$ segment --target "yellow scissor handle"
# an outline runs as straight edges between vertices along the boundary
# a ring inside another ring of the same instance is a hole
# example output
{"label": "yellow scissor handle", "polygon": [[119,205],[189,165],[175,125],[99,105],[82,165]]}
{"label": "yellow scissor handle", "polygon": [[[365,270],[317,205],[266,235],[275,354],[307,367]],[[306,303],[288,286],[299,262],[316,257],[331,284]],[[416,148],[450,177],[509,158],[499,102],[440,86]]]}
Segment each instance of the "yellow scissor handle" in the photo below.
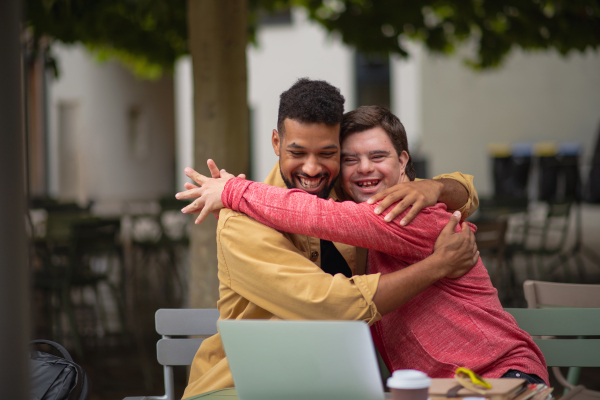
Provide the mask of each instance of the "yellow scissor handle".
{"label": "yellow scissor handle", "polygon": [[463,367],[458,367],[455,372],[455,375],[459,375],[463,374],[469,377],[470,378],[472,383],[487,389],[491,389],[492,385],[487,381],[483,378],[474,372],[468,369]]}

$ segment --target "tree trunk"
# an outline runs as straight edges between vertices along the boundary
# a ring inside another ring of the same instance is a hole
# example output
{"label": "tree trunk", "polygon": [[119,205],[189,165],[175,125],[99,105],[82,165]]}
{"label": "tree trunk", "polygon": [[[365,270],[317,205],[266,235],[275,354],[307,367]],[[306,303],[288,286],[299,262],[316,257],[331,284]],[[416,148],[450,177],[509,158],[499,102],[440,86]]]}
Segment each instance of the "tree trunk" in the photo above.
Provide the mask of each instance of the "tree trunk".
{"label": "tree trunk", "polygon": [[2,0],[0,4],[0,80],[0,254],[0,389],[2,398],[20,400],[29,398],[28,383],[28,342],[30,338],[30,313],[29,300],[31,293],[27,255],[27,239],[25,229],[25,219],[26,211],[24,161],[24,137],[22,127],[22,109],[20,65],[21,60],[20,47],[20,32],[22,1],[14,0]]}
{"label": "tree trunk", "polygon": [[[249,147],[246,58],[247,32],[247,1],[233,0],[188,0],[189,45],[193,67],[194,101],[194,159],[195,169],[207,175],[206,159],[212,158],[219,168],[224,168],[234,174],[247,173],[249,166]],[[193,226],[190,250],[191,259],[189,287],[189,306],[195,308],[215,308],[219,297],[217,272],[216,219],[210,216],[201,225]]]}

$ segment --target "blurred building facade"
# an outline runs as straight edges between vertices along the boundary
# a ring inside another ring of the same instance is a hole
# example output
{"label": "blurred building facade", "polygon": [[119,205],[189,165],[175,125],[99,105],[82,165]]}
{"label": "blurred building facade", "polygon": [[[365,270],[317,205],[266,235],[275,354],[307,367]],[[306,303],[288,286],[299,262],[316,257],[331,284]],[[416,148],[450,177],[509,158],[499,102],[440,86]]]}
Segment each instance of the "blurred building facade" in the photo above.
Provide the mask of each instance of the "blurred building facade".
{"label": "blurred building facade", "polygon": [[[403,122],[407,130],[411,152],[427,160],[429,177],[456,169],[476,176],[476,187],[483,194],[491,194],[493,187],[487,145],[493,142],[525,142],[558,141],[579,142],[584,149],[583,160],[589,160],[600,122],[600,55],[596,52],[574,53],[564,58],[553,52],[525,53],[515,50],[500,69],[480,72],[467,67],[463,62],[470,54],[468,48],[449,58],[430,54],[414,43],[409,60],[391,56],[388,66],[389,107]],[[248,45],[249,105],[251,112],[252,156],[252,179],[263,180],[277,160],[270,145],[271,132],[276,126],[279,95],[301,77],[326,80],[339,88],[346,99],[346,111],[366,103],[374,97],[361,96],[364,79],[359,56],[335,35],[328,35],[322,27],[309,21],[302,10],[292,10],[289,19],[280,19],[261,25],[257,35],[258,47]],[[191,106],[178,106],[178,127],[189,127],[189,134],[178,128],[179,148],[177,171],[191,164],[192,117]],[[176,75],[176,100],[180,105],[192,100],[190,59],[184,59],[179,62]],[[183,174],[178,174],[178,187],[183,183]]]}
{"label": "blurred building facade", "polygon": [[[429,54],[418,45],[411,45],[410,59],[367,60],[308,18],[303,10],[293,9],[289,14],[265,19],[257,33],[258,46],[248,46],[248,95],[251,119],[252,179],[263,180],[277,160],[271,147],[271,133],[276,126],[279,95],[301,77],[326,80],[339,88],[346,99],[346,111],[374,101],[392,108],[407,128],[411,152],[427,160],[427,176],[457,170],[475,175],[477,187],[482,194],[491,194],[493,187],[487,145],[492,142],[516,142],[565,141],[582,143],[584,163],[589,160],[600,122],[600,56],[597,52],[575,53],[563,58],[553,52],[527,53],[514,51],[498,70],[477,72],[464,65],[468,50],[449,58]],[[139,80],[115,62],[98,64],[84,47],[55,45],[53,49],[61,76],[48,84],[47,186],[50,196],[82,200],[90,199],[147,199],[170,194],[184,183],[183,167],[193,164],[193,99],[190,58],[182,58],[176,66],[174,77],[152,82]]]}
{"label": "blurred building facade", "polygon": [[[416,67],[421,54],[419,47],[415,48],[415,57],[409,60],[392,59],[388,64],[386,60],[364,60],[334,35],[330,35],[316,23],[309,21],[304,10],[294,9],[287,15],[278,15],[272,18],[265,18],[257,32],[257,46],[249,44],[247,56],[248,68],[248,101],[250,109],[250,124],[252,151],[252,179],[263,180],[277,161],[271,145],[272,130],[276,128],[279,99],[280,94],[287,89],[299,78],[305,77],[326,80],[340,89],[346,100],[345,109],[350,110],[361,104],[371,104],[370,99],[387,106],[400,116],[407,127],[410,142],[417,143],[420,131],[419,109],[420,105],[419,71]],[[184,58],[178,62],[175,72],[177,113],[177,170],[182,171],[185,166],[192,165],[193,116],[190,104],[194,95],[190,91],[192,81],[190,59]],[[186,177],[182,173],[176,177],[180,188]]]}
{"label": "blurred building facade", "polygon": [[48,195],[57,199],[85,203],[91,200],[102,202],[118,202],[126,200],[146,200],[172,194],[174,190],[174,129],[173,82],[171,77],[165,77],[155,82],[140,80],[115,61],[100,63],[82,45],[69,46],[54,44],[53,53],[58,65],[59,77],[48,79],[47,102],[47,165]]}

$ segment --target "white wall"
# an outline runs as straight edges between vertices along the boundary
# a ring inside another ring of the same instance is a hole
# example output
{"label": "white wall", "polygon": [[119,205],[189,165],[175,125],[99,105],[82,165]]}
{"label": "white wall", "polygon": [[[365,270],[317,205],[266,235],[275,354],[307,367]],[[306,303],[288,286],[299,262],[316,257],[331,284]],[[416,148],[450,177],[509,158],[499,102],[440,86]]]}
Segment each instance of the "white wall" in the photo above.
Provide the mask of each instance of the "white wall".
{"label": "white wall", "polygon": [[340,40],[327,34],[325,29],[313,22],[308,21],[305,12],[296,8],[293,12],[293,23],[289,25],[270,25],[259,28],[257,33],[258,47],[248,46],[248,56],[249,104],[253,112],[252,119],[252,157],[253,179],[263,181],[277,160],[271,145],[272,130],[276,129],[279,100],[280,94],[291,86],[298,78],[305,77],[325,80],[340,89],[346,100],[345,110],[351,110],[354,106],[354,82],[353,52],[342,44]]}
{"label": "white wall", "polygon": [[391,111],[399,117],[405,128],[410,151],[412,155],[418,154],[420,149],[422,130],[422,75],[423,53],[422,47],[414,43],[406,43],[410,56],[407,58],[402,58],[398,56],[390,56],[390,72]]}
{"label": "white wall", "polygon": [[481,194],[492,194],[491,172],[486,147],[489,142],[542,141],[579,141],[585,150],[584,159],[589,159],[591,147],[595,142],[600,120],[600,54],[591,51],[584,54],[575,53],[564,59],[553,52],[527,53],[515,51],[501,69],[485,72],[477,72],[465,66],[460,57],[444,58],[426,54],[422,66],[422,151],[428,156],[430,174],[458,171],[475,175],[475,185]]}
{"label": "white wall", "polygon": [[[50,171],[50,190],[52,195],[61,197],[60,166],[60,114],[72,114],[66,122],[70,131],[74,130],[78,138],[76,151],[78,156],[74,162],[79,174],[78,200],[102,200],[117,201],[131,199],[151,199],[174,193],[174,137],[173,84],[171,78],[164,78],[156,82],[143,81],[136,78],[116,62],[97,63],[83,46],[67,46],[56,44],[52,50],[58,61],[60,77],[49,85]],[[136,110],[140,111],[137,120],[132,113]]]}

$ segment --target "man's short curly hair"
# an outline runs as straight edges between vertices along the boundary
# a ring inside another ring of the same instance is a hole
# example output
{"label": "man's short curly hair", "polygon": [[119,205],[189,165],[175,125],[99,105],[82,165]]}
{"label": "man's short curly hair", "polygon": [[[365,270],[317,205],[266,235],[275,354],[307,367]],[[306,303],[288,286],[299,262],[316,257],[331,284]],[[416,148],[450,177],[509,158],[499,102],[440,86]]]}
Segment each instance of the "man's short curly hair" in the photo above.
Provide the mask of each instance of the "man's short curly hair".
{"label": "man's short curly hair", "polygon": [[284,120],[287,118],[303,123],[325,123],[326,125],[333,126],[341,123],[344,111],[344,104],[345,100],[339,89],[324,81],[320,80],[311,80],[307,78],[300,78],[295,84],[286,91],[281,94],[278,115],[277,128],[281,137],[285,134]]}

